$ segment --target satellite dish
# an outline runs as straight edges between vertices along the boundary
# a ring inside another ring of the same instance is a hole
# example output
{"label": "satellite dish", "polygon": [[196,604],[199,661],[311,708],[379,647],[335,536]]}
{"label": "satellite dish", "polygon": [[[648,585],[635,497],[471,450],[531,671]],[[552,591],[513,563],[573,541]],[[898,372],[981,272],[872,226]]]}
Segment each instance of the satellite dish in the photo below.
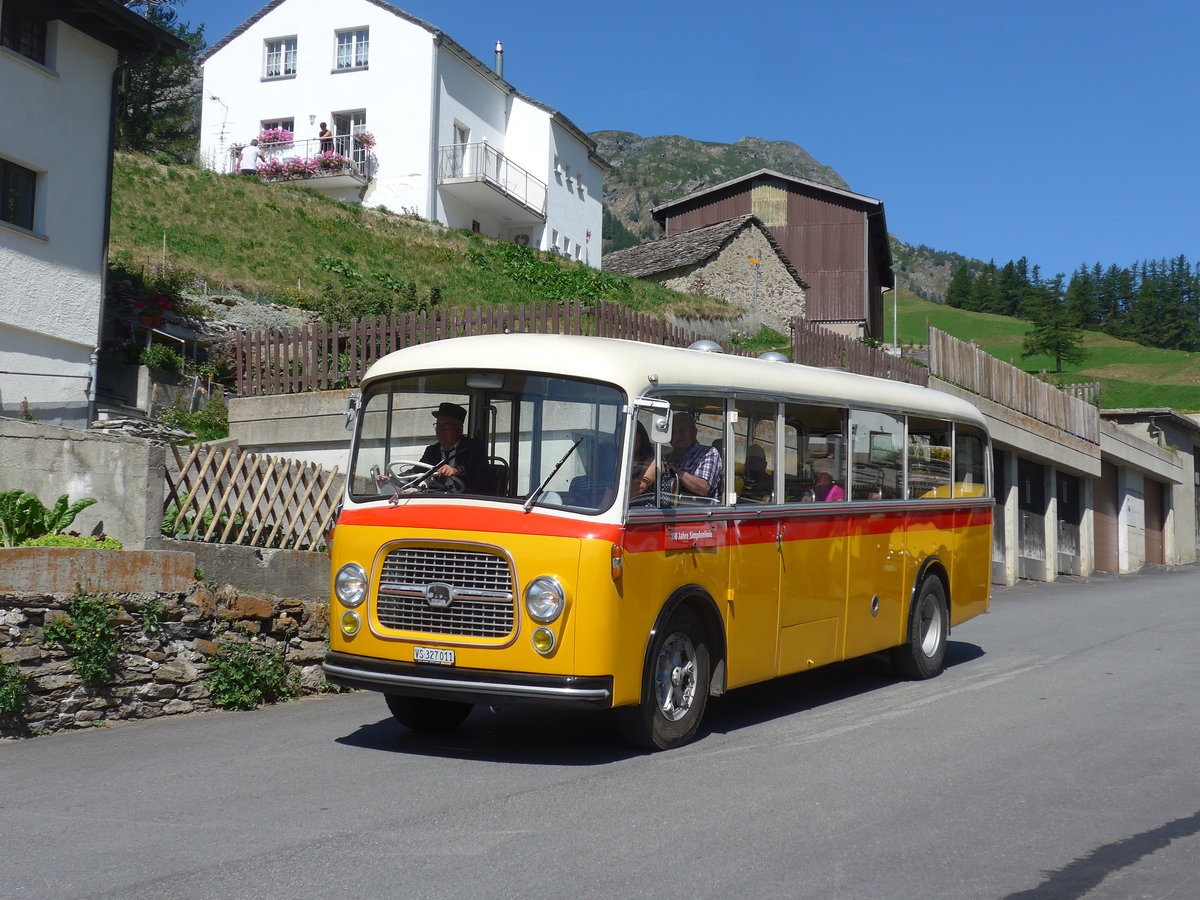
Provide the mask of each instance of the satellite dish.
{"label": "satellite dish", "polygon": [[517,234],[514,239],[514,243],[520,246],[529,246],[531,238],[529,234]]}
{"label": "satellite dish", "polygon": [[694,350],[703,352],[720,353],[724,352],[722,348],[717,342],[711,340],[703,339],[691,344],[687,349]]}

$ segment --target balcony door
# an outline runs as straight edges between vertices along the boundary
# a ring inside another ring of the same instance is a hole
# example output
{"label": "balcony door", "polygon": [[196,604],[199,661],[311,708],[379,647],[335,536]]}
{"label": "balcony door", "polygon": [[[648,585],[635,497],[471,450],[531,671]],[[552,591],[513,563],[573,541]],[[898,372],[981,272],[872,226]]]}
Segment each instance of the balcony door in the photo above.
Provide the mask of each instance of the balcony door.
{"label": "balcony door", "polygon": [[355,166],[360,172],[365,171],[368,151],[353,140],[353,134],[366,130],[366,110],[355,110],[345,112],[333,113],[334,137],[336,151],[347,158],[352,160]]}

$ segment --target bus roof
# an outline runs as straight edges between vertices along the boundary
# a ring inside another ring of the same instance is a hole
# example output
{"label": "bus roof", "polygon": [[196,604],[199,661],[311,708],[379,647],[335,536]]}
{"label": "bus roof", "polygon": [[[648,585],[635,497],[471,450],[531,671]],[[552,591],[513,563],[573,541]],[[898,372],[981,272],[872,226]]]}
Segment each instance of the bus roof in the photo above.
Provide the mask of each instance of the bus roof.
{"label": "bus roof", "polygon": [[371,366],[364,377],[364,386],[379,379],[400,374],[444,370],[518,371],[586,379],[616,384],[631,397],[677,388],[706,389],[795,396],[802,399],[827,400],[841,404],[890,409],[970,421],[985,427],[983,416],[967,400],[923,386],[811,366],[617,339],[553,334],[510,333],[452,338],[411,346],[386,355]]}

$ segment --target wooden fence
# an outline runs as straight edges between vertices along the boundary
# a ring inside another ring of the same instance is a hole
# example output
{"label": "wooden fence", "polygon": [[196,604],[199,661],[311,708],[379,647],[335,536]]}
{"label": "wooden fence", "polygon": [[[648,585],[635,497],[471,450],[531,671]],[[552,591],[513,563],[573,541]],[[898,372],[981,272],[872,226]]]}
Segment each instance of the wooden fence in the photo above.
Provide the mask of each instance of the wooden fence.
{"label": "wooden fence", "polygon": [[929,373],[925,367],[859,341],[851,339],[805,320],[797,318],[792,320],[792,359],[796,362],[813,366],[839,368],[850,372],[927,386]]}
{"label": "wooden fence", "polygon": [[179,447],[172,447],[177,468],[173,473],[168,465],[164,532],[181,539],[309,551],[325,551],[326,532],[333,526],[340,497],[340,482],[336,468],[329,470],[292,460],[283,460],[230,448],[195,446],[182,458]]}
{"label": "wooden fence", "polygon": [[930,373],[935,376],[1095,444],[1100,442],[1099,410],[1090,403],[1070,394],[984,352],[977,346],[959,340],[934,328],[930,328]]}
{"label": "wooden fence", "polygon": [[[388,353],[412,345],[464,335],[518,332],[587,335],[634,340],[666,346],[689,346],[704,335],[617,304],[600,301],[592,305],[574,301],[525,303],[507,307],[438,310],[352,321],[348,326],[321,322],[305,327],[238,333],[235,345],[236,388],[240,394],[247,396],[326,390],[357,385],[371,364]],[[839,367],[853,372],[921,384],[927,383],[927,372],[922,367],[796,318],[793,322],[793,359],[810,365]],[[725,345],[726,352],[745,356],[742,352]]]}

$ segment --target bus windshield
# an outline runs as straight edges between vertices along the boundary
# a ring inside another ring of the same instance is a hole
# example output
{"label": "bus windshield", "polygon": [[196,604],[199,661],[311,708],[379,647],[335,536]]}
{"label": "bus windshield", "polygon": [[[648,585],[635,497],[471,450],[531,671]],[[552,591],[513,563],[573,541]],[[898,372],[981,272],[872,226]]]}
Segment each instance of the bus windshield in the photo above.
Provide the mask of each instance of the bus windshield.
{"label": "bus windshield", "polygon": [[623,393],[614,386],[579,379],[515,372],[457,370],[403,375],[374,381],[365,387],[357,420],[355,446],[350,469],[350,496],[354,503],[408,498],[437,499],[468,495],[597,513],[610,507],[617,493],[619,448],[623,435]]}

